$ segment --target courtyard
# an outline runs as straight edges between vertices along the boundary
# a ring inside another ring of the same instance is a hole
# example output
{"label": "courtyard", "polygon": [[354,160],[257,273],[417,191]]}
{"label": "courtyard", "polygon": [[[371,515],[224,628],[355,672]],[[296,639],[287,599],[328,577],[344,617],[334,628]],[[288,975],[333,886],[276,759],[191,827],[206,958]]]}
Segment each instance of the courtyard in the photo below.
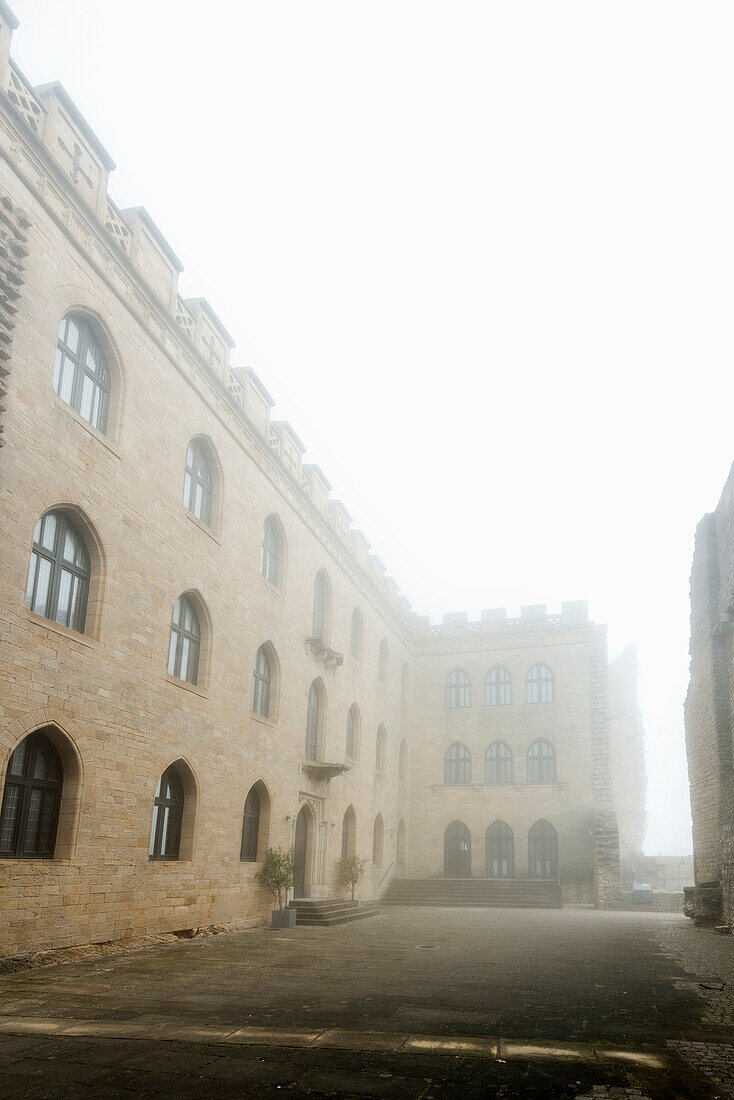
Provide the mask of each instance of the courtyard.
{"label": "courtyard", "polygon": [[0,978],[0,1055],[4,1096],[322,1096],[568,1096],[709,1097],[734,1095],[730,1075],[734,973],[730,941],[672,914],[598,912],[582,908],[562,910],[391,908],[369,919],[330,929],[300,928],[284,932],[256,929],[194,939],[6,974]]}

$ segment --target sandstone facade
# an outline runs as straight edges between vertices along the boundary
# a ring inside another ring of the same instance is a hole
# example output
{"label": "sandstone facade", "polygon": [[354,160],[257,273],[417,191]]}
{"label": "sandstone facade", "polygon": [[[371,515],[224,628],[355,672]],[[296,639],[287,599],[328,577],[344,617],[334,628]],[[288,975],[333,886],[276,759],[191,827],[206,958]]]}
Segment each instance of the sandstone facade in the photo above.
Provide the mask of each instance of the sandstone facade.
{"label": "sandstone facade", "polygon": [[732,691],[734,687],[734,654],[732,650],[732,635],[734,631],[734,539],[731,532],[734,515],[734,468],[730,473],[715,511],[703,517],[697,528],[691,579],[691,676],[685,708],[686,740],[692,811],[695,889],[689,903],[690,915],[706,921],[734,921],[734,761],[732,753]]}
{"label": "sandstone facade", "polygon": [[[371,860],[362,896],[378,897],[393,874],[441,875],[444,827],[461,817],[473,834],[472,874],[482,874],[485,829],[499,817],[516,832],[516,874],[526,874],[528,830],[541,818],[554,827],[568,895],[607,904],[619,888],[618,849],[611,780],[605,628],[589,623],[584,605],[568,604],[555,619],[531,607],[516,621],[488,612],[477,630],[451,615],[438,631],[414,615],[317,467],[303,464],[303,446],[289,424],[270,420],[271,398],[254,372],[230,367],[231,338],[205,299],[182,301],[176,289],[180,263],[143,208],[119,211],[106,193],[112,161],[60,85],[32,89],[9,57],[13,13],[0,1],[0,564],[0,783],[7,785],[10,756],[37,730],[55,746],[64,774],[53,858],[0,858],[0,954],[262,918],[272,903],[254,878],[266,847],[299,842],[303,891],[312,896],[334,894],[341,844]],[[89,556],[89,597],[83,633],[29,609],[27,587],[36,525],[50,511],[66,518],[80,534]],[[109,369],[108,415],[97,425],[60,394],[54,366],[61,320],[77,316],[98,341]],[[513,747],[518,769],[511,791],[476,783],[459,791],[442,782],[447,740],[464,740],[481,771],[488,740],[500,736]],[[178,859],[149,859],[155,787],[171,766],[180,779],[183,805]],[[173,609],[183,596],[200,622],[200,658],[195,683],[168,671]],[[206,454],[212,507],[198,518],[182,487],[192,441]],[[523,770],[530,743],[541,738],[554,745],[558,771],[553,783],[527,784]],[[484,677],[495,662],[511,669],[516,694],[510,707],[484,707]],[[468,668],[476,696],[462,714],[444,708],[445,675],[460,665]],[[525,676],[540,661],[556,676],[554,702],[525,704]],[[253,710],[253,669],[263,646],[271,671],[268,715]],[[260,803],[255,858],[243,858],[243,815],[252,790]],[[277,580],[264,576],[263,538],[268,520],[279,544]],[[316,585],[323,583],[322,626],[314,609]],[[320,705],[314,727],[309,726],[314,691]]]}

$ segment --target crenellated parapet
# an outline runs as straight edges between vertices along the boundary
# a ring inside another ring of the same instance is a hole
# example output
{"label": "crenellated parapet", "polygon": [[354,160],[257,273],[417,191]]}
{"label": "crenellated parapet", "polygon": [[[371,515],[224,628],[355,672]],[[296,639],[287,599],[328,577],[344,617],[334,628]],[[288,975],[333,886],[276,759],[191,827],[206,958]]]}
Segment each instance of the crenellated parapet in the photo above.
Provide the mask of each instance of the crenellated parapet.
{"label": "crenellated parapet", "polygon": [[415,616],[378,559],[371,554],[365,537],[351,528],[352,518],[342,503],[330,499],[331,486],[318,466],[302,462],[306,449],[289,423],[270,419],[273,400],[253,370],[231,365],[233,340],[205,298],[183,299],[177,290],[182,263],[143,206],[120,210],[108,193],[109,175],[116,165],[62,85],[58,82],[33,87],[10,56],[11,37],[19,22],[4,0],[0,0],[0,154],[13,162],[19,177],[66,229],[167,355],[188,372],[203,394],[222,416],[237,418],[241,436],[253,438],[258,456],[275,462],[292,498],[293,491],[310,516],[316,514],[341,553],[346,553],[358,571],[412,635]]}
{"label": "crenellated parapet", "polygon": [[444,613],[441,624],[432,625],[429,617],[417,617],[416,622],[417,640],[474,638],[478,635],[509,635],[536,631],[576,629],[590,625],[587,601],[568,601],[562,603],[560,614],[548,614],[545,605],[526,605],[520,608],[520,617],[509,617],[505,608],[483,610],[479,621],[470,622],[466,612]]}

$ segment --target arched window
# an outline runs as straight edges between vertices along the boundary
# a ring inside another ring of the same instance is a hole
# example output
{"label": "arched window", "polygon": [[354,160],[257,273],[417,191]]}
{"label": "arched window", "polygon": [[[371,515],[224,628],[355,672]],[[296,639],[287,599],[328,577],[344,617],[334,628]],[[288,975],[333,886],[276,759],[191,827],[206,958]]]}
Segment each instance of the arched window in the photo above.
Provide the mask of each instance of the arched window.
{"label": "arched window", "polygon": [[29,735],[16,747],[8,762],[0,819],[0,858],[51,858],[54,854],[63,783],[63,767],[58,751],[46,735],[39,731]]}
{"label": "arched window", "polygon": [[320,570],[315,578],[312,632],[314,638],[321,639],[328,642],[330,622],[330,587],[327,574],[324,570]]}
{"label": "arched window", "polygon": [[489,671],[485,680],[485,706],[494,706],[509,705],[511,701],[511,682],[509,673],[504,668],[498,667]]}
{"label": "arched window", "polygon": [[511,783],[513,778],[512,773],[512,753],[507,744],[501,741],[496,741],[488,748],[485,757],[485,784],[492,784]]}
{"label": "arched window", "polygon": [[381,724],[378,728],[376,740],[376,761],[375,766],[377,774],[384,775],[386,772],[387,742],[387,736],[384,726]]}
{"label": "arched window", "polygon": [[358,609],[354,609],[352,614],[350,636],[350,656],[359,662],[363,659],[363,638],[364,632],[362,615]]}
{"label": "arched window", "polygon": [[39,520],[35,527],[26,596],[27,606],[34,612],[80,633],[84,632],[91,571],[90,557],[82,536],[67,515],[60,511],[49,511]]}
{"label": "arched window", "polygon": [[487,877],[514,877],[514,840],[512,831],[507,824],[501,821],[496,821],[487,829],[485,840],[485,872]]}
{"label": "arched window", "polygon": [[90,324],[83,317],[69,313],[60,323],[53,375],[53,388],[57,394],[100,432],[106,432],[110,395],[110,371],[100,344]]}
{"label": "arched window", "polygon": [[471,758],[468,750],[462,743],[454,742],[445,753],[444,762],[444,783],[452,785],[467,784],[471,783]]}
{"label": "arched window", "polygon": [[540,738],[532,744],[527,753],[526,765],[527,783],[550,783],[556,781],[555,755],[550,743]]}
{"label": "arched window", "polygon": [[466,825],[460,821],[454,821],[446,829],[444,835],[444,876],[448,878],[471,878],[471,835]]}
{"label": "arched window", "polygon": [[380,683],[387,686],[389,679],[389,649],[387,641],[383,638],[380,643],[379,649],[378,670],[378,676]]}
{"label": "arched window", "polygon": [[210,525],[212,516],[213,480],[211,462],[205,451],[205,447],[202,441],[194,438],[187,446],[183,496],[183,501],[189,512],[206,525]]}
{"label": "arched window", "polygon": [[375,819],[373,829],[373,852],[372,856],[373,864],[378,867],[383,864],[384,829],[382,816],[379,812]]}
{"label": "arched window", "polygon": [[263,645],[258,649],[255,660],[253,675],[252,698],[252,710],[255,714],[266,718],[270,716],[271,685],[272,679],[271,664],[268,654],[267,646]]}
{"label": "arched window", "polygon": [[406,741],[402,738],[399,749],[399,780],[402,782],[406,782],[408,778],[408,750]]}
{"label": "arched window", "polygon": [[346,754],[348,758],[355,760],[359,757],[360,726],[361,726],[359,709],[356,704],[352,704],[347,715],[346,742]]}
{"label": "arched window", "polygon": [[319,683],[315,680],[310,687],[308,702],[306,739],[306,759],[313,762],[318,758],[319,738],[321,725],[322,695]]}
{"label": "arched window", "polygon": [[197,684],[201,637],[199,619],[190,598],[182,594],[175,602],[173,611],[169,645],[168,668],[169,674],[192,684]]}
{"label": "arched window", "polygon": [[158,783],[155,795],[153,817],[148,857],[152,860],[178,860],[184,804],[184,790],[181,778],[174,764],[165,770]]}
{"label": "arched window", "polygon": [[355,855],[356,827],[356,814],[351,804],[345,812],[343,819],[342,831],[341,858],[345,859]]}
{"label": "arched window", "polygon": [[462,708],[470,706],[470,679],[467,673],[461,669],[455,669],[448,674],[445,683],[444,704],[445,708]]}
{"label": "arched window", "polygon": [[281,578],[282,538],[278,521],[272,516],[268,516],[264,522],[261,546],[261,557],[260,570],[263,577],[275,587],[279,586]]}
{"label": "arched window", "polygon": [[410,682],[410,674],[407,662],[404,662],[401,671],[401,706],[404,712],[407,711],[409,704]]}
{"label": "arched window", "polygon": [[554,703],[554,680],[552,671],[544,663],[538,663],[531,667],[526,676],[526,703]]}
{"label": "arched window", "polygon": [[531,827],[529,834],[529,877],[549,879],[557,878],[558,852],[558,839],[556,830],[547,820],[540,820]]}
{"label": "arched window", "polygon": [[260,797],[256,785],[249,790],[245,803],[241,845],[240,860],[244,862],[257,862],[258,850],[258,840],[260,827],[261,807]]}

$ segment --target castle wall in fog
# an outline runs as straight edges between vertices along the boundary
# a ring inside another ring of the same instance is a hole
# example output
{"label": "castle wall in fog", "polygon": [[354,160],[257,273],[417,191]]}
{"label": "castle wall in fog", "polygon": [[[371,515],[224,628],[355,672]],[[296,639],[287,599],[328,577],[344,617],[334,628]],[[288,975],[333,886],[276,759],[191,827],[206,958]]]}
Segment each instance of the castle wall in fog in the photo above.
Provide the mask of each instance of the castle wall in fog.
{"label": "castle wall in fog", "polygon": [[[559,833],[559,863],[571,893],[608,904],[619,887],[612,791],[605,628],[588,622],[584,604],[567,604],[555,618],[531,607],[517,621],[493,611],[476,627],[452,615],[437,629],[415,616],[318,468],[303,462],[304,448],[291,426],[271,419],[272,398],[254,372],[230,365],[232,339],[206,299],[181,300],[177,287],[180,262],[143,208],[120,211],[107,194],[111,159],[60,85],[32,89],[8,55],[14,17],[0,0],[0,481],[2,520],[0,587],[0,784],[11,785],[10,756],[37,731],[54,746],[64,770],[55,849],[41,859],[5,853],[0,862],[0,954],[217,924],[234,927],[264,919],[272,902],[254,878],[266,847],[294,843],[297,819],[307,822],[303,852],[304,893],[332,896],[347,818],[353,822],[346,847],[370,860],[362,897],[379,897],[394,874],[442,874],[442,828],[460,815],[471,830],[476,856],[471,873],[481,875],[484,831],[499,816],[517,835],[517,874],[526,872],[527,831],[536,819],[548,819]],[[83,632],[29,610],[26,592],[36,524],[51,510],[73,523],[89,551],[89,602]],[[97,428],[53,386],[60,321],[71,314],[82,319],[98,340],[109,367],[109,416]],[[481,772],[487,742],[500,735],[512,746],[518,768],[512,789],[499,791],[476,782],[459,791],[443,783],[443,758],[448,738],[462,738]],[[149,859],[155,786],[172,765],[184,789],[178,859]],[[174,604],[183,594],[199,616],[201,656],[195,683],[167,671]],[[190,442],[202,446],[211,470],[212,514],[197,518],[181,497]],[[541,736],[557,751],[557,780],[530,786],[521,778],[527,744]],[[494,661],[506,664],[513,678],[513,702],[502,709],[483,705],[484,676]],[[461,664],[472,676],[472,705],[459,713],[444,708],[445,673]],[[555,702],[525,704],[525,671],[540,660],[554,670]],[[253,667],[263,645],[271,667],[268,716],[253,710]],[[277,582],[263,576],[262,541],[267,517],[275,520],[280,541]],[[242,858],[246,799],[254,789],[260,802],[256,858]],[[327,578],[323,629],[314,630],[314,592],[318,573]],[[312,686],[321,702],[312,749],[306,747]],[[349,709],[357,719],[348,745]]]}

